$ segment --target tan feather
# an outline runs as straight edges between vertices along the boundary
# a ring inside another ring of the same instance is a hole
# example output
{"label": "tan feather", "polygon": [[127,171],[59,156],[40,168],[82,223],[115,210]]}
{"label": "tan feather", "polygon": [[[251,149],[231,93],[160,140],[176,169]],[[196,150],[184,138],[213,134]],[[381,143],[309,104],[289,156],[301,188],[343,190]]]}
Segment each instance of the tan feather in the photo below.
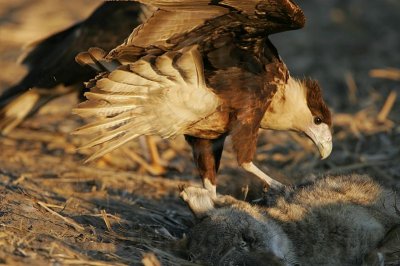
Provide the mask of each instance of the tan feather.
{"label": "tan feather", "polygon": [[184,49],[183,51],[183,55],[177,60],[177,64],[179,67],[181,71],[181,75],[185,76],[186,79],[185,79],[188,84],[202,87],[205,86],[204,75],[198,71],[202,71],[203,67],[202,59],[198,56],[195,55],[193,50],[188,50]]}
{"label": "tan feather", "polygon": [[[113,141],[118,142],[118,147],[119,146],[125,143],[134,138],[138,137],[151,130],[148,124],[145,123],[145,121],[140,121],[143,119],[139,119],[139,121],[136,121],[129,124],[126,124],[118,128],[106,132],[108,133],[97,137],[96,137],[86,144],[80,147],[80,149],[83,149],[96,146],[101,144],[105,144],[101,149],[108,149],[109,146],[113,146],[117,145],[117,143],[113,143],[112,139]],[[133,125],[139,130],[132,131],[128,131]],[[96,158],[97,156],[93,157]]]}
{"label": "tan feather", "polygon": [[180,84],[184,84],[185,82],[183,78],[180,74],[178,70],[174,67],[173,62],[174,58],[179,54],[176,52],[169,52],[164,55],[165,56],[158,57],[155,63],[155,66],[160,73],[165,76],[177,83]]}
{"label": "tan feather", "polygon": [[75,58],[76,62],[83,66],[88,65],[94,69],[98,72],[106,71],[110,72],[117,68],[117,67],[121,65],[117,60],[109,59],[106,58],[107,54],[105,51],[100,48],[95,47],[91,47],[88,51],[79,53]]}
{"label": "tan feather", "polygon": [[142,59],[137,61],[134,65],[130,65],[130,70],[137,75],[142,77],[145,79],[153,81],[158,83],[162,82],[164,83],[168,83],[168,79],[165,76],[161,75],[155,71],[154,67],[151,65],[150,60],[156,57],[152,56],[150,57],[146,57]]}
{"label": "tan feather", "polygon": [[159,83],[145,78],[130,71],[120,70],[116,70],[111,73],[108,77],[109,80],[129,85],[140,86],[145,86],[149,88],[158,88],[160,87]]}
{"label": "tan feather", "polygon": [[110,152],[118,148],[122,145],[129,141],[134,139],[140,136],[141,135],[133,135],[131,136],[122,138],[127,141],[122,142],[118,139],[113,141],[108,142],[105,146],[99,149],[89,157],[85,160],[85,163],[96,159],[101,157]]}
{"label": "tan feather", "polygon": [[223,0],[221,4],[243,11],[248,14],[254,14],[255,10],[255,8],[260,1],[248,0],[244,1],[232,0]]}
{"label": "tan feather", "polygon": [[[144,93],[148,93],[149,91],[149,87],[151,86],[145,85],[147,86],[139,85],[135,85],[135,89],[133,91],[132,88],[133,84],[128,83],[123,81],[125,80],[121,78],[121,76],[130,75],[130,72],[125,71],[128,73],[121,73],[120,76],[117,76],[115,81],[110,79],[110,77],[104,78],[101,79],[96,82],[96,88],[100,89],[106,93],[138,93],[136,94]],[[122,72],[124,71],[120,70],[118,70]],[[114,78],[114,76],[111,77]]]}
{"label": "tan feather", "polygon": [[98,72],[100,72],[104,70],[94,62],[92,58],[89,53],[85,51],[86,52],[81,52],[75,56],[75,61],[82,66],[86,66],[87,65],[91,67]]}
{"label": "tan feather", "polygon": [[[137,27],[127,39],[125,43],[115,49],[112,53],[113,55],[123,54],[125,49],[132,49],[131,46],[142,47],[147,47],[153,45],[159,45],[167,47],[170,45],[167,40],[178,34],[183,34],[192,30],[204,24],[208,20],[225,14],[230,10],[217,6],[210,6],[202,5],[203,9],[198,8],[194,9],[192,8],[198,5],[187,6],[179,11],[175,11],[174,4],[171,5],[165,8],[167,10],[158,10],[143,24]],[[133,54],[139,51],[133,50]]]}
{"label": "tan feather", "polygon": [[139,17],[140,22],[143,23],[147,21],[153,14],[157,9],[158,8],[148,5],[141,5],[140,7],[141,11]]}
{"label": "tan feather", "polygon": [[0,132],[5,135],[9,133],[13,129],[25,119],[29,114],[38,102],[41,96],[39,92],[35,89],[31,89],[16,98],[9,103],[1,110],[0,115]]}
{"label": "tan feather", "polygon": [[79,106],[72,111],[79,115],[84,117],[97,116],[113,116],[123,112],[130,111],[138,107],[136,105],[132,104],[132,102],[128,100],[124,101],[125,102],[120,101],[112,104],[108,102],[104,101],[86,101],[78,105]]}
{"label": "tan feather", "polygon": [[99,150],[87,160],[94,159],[141,135],[157,134],[164,138],[184,133],[189,126],[214,112],[219,104],[218,98],[205,86],[201,57],[195,45],[177,52],[168,52],[152,60],[145,59],[123,66],[98,80],[95,88],[87,93],[88,101],[79,105],[74,112],[82,116],[96,117],[95,121],[76,130],[76,134],[96,136],[82,148],[100,146]]}
{"label": "tan feather", "polygon": [[137,99],[137,100],[141,99],[145,99],[149,97],[147,93],[147,95],[138,95],[130,93],[107,93],[109,94],[103,93],[87,92],[83,95],[89,100],[105,101],[110,103],[114,103],[125,100],[132,100]]}
{"label": "tan feather", "polygon": [[103,120],[93,122],[79,128],[74,131],[73,134],[76,135],[94,134],[100,131],[109,129],[110,128],[121,126],[129,122],[135,118],[134,114],[130,112],[125,112],[127,113],[123,113],[111,118],[107,118],[104,122]]}

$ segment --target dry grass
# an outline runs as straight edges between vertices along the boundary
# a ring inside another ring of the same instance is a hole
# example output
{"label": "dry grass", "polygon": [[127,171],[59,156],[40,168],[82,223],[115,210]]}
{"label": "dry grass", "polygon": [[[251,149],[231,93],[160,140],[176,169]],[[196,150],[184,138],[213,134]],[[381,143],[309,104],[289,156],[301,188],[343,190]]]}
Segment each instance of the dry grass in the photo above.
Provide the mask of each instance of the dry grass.
{"label": "dry grass", "polygon": [[[75,100],[72,96],[57,100],[8,136],[0,139],[0,262],[12,265],[46,265],[59,263],[63,265],[135,265],[142,263],[147,266],[166,265],[189,265],[178,240],[184,236],[193,221],[192,215],[178,197],[178,185],[183,184],[198,184],[189,149],[182,138],[170,141],[158,141],[163,161],[167,162],[168,172],[162,177],[148,176],[138,163],[138,155],[145,156],[139,142],[134,142],[96,162],[85,165],[81,162],[89,151],[75,151],[82,141],[68,133],[82,123],[78,118],[68,113]],[[359,86],[359,82],[367,78],[368,74],[353,68],[337,78],[347,88],[344,94],[336,97],[338,86],[325,91],[329,102],[334,108],[334,150],[330,158],[324,161],[319,160],[316,149],[310,141],[293,133],[263,132],[260,138],[257,159],[259,165],[284,182],[290,183],[322,173],[363,172],[372,175],[385,185],[400,190],[400,130],[399,123],[400,111],[396,97],[399,86],[398,69],[386,69],[383,64],[381,69],[374,69],[370,74],[374,79],[369,86]],[[86,15],[100,1],[86,0],[65,1],[65,8],[60,9],[53,0],[19,0],[0,3],[0,57],[2,68],[0,75],[0,88],[12,85],[25,70],[15,63],[22,45],[69,25],[73,21]],[[222,161],[219,188],[220,192],[251,200],[260,196],[262,188],[256,179],[239,170],[228,142]],[[305,51],[312,58],[313,47]],[[312,73],[318,74],[318,69],[310,69]],[[327,75],[326,80],[333,77]]]}

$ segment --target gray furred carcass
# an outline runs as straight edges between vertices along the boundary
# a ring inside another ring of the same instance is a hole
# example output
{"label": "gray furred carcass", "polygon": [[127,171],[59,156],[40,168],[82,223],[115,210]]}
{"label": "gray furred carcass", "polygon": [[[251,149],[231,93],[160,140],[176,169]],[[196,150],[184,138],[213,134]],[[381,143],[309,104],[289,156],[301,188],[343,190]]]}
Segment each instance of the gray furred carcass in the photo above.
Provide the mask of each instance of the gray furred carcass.
{"label": "gray furred carcass", "polygon": [[288,191],[285,195],[277,196],[275,205],[270,207],[256,206],[249,203],[237,200],[229,196],[213,197],[207,190],[194,187],[187,187],[182,190],[181,196],[200,220],[191,230],[185,242],[190,256],[194,261],[210,265],[395,265],[400,262],[400,218],[397,206],[399,202],[394,192],[384,188],[367,176],[351,175],[349,176],[330,176],[322,178],[306,186]]}

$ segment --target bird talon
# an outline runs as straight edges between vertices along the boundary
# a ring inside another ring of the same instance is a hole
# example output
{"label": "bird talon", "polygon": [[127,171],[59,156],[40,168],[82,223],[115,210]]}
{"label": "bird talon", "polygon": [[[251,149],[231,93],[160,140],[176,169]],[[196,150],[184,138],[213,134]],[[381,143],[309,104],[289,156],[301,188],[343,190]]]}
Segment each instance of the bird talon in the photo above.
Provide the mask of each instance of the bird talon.
{"label": "bird talon", "polygon": [[186,184],[179,184],[178,187],[179,191],[182,192],[185,190],[186,187],[187,189],[188,185]]}
{"label": "bird talon", "polygon": [[270,183],[265,183],[264,187],[263,188],[263,192],[269,192],[271,190],[279,191],[283,190],[286,186],[283,184],[277,181],[275,181]]}
{"label": "bird talon", "polygon": [[214,208],[214,204],[213,200],[212,193],[206,189],[198,187],[195,187],[187,186],[180,192],[180,196],[186,203],[196,216],[199,218],[203,217],[208,211]]}

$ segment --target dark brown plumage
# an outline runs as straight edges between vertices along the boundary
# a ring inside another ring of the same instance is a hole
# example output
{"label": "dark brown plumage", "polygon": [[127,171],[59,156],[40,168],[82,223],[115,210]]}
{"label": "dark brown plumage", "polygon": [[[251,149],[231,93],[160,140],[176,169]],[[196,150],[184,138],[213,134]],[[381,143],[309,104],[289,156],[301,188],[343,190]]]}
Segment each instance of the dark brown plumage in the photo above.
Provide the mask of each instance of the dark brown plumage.
{"label": "dark brown plumage", "polygon": [[[136,2],[104,2],[85,20],[70,27],[65,30],[52,35],[31,45],[32,47],[25,56],[22,62],[29,70],[25,77],[16,85],[5,90],[0,96],[0,132],[5,134],[24,120],[26,116],[35,112],[50,100],[75,90],[83,91],[84,87],[83,83],[92,78],[98,73],[91,68],[79,66],[75,61],[75,56],[80,52],[85,51],[93,46],[97,46],[107,51],[122,43],[127,36],[131,33],[132,29],[141,23],[142,5]],[[73,90],[55,91],[55,87],[61,84],[67,86],[74,86]],[[30,90],[37,87],[41,90]]]}
{"label": "dark brown plumage", "polygon": [[320,117],[321,121],[325,123],[331,127],[332,123],[331,114],[327,106],[324,101],[320,100],[324,98],[322,98],[322,92],[317,80],[305,79],[304,82],[306,87],[308,88],[307,93],[307,104],[310,109],[312,113],[315,117]]}
{"label": "dark brown plumage", "polygon": [[82,116],[92,116],[100,118],[95,122],[77,130],[76,134],[94,134],[94,139],[84,147],[102,146],[90,159],[96,158],[138,136],[156,134],[166,138],[183,133],[192,147],[195,161],[203,180],[204,186],[215,193],[216,177],[225,137],[230,134],[239,165],[267,182],[269,186],[278,187],[282,185],[257,168],[252,162],[255,152],[259,128],[305,132],[317,144],[323,158],[331,152],[331,140],[329,111],[313,83],[291,78],[275,47],[268,38],[270,34],[301,28],[305,21],[302,10],[291,0],[253,0],[249,1],[229,0],[222,1],[162,0],[141,0],[141,2],[158,8],[148,20],[133,31],[124,44],[117,47],[105,57],[97,49],[78,55],[77,60],[83,64],[107,66],[108,70],[91,83],[91,92],[87,94],[88,100],[75,111]]}

